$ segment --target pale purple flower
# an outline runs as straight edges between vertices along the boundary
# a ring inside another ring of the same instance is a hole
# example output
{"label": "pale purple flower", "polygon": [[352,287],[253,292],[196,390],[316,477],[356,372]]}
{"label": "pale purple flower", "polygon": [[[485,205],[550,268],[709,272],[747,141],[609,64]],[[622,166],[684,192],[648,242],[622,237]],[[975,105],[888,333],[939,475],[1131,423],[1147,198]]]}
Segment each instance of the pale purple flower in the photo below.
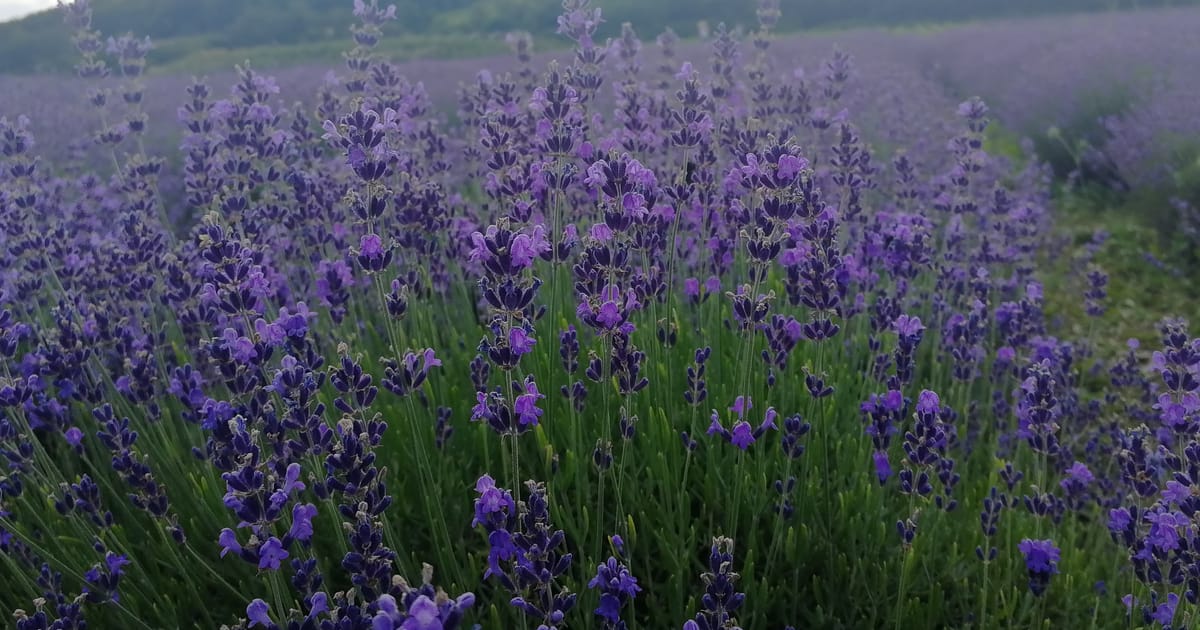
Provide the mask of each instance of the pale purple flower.
{"label": "pale purple flower", "polygon": [[873,461],[876,475],[881,485],[886,482],[892,474],[892,470],[887,452],[882,450],[878,450],[873,453]]}
{"label": "pale purple flower", "polygon": [[617,304],[611,301],[606,301],[599,307],[596,317],[598,322],[602,324],[605,328],[610,330],[618,326],[624,318]]}
{"label": "pale purple flower", "polygon": [[739,419],[744,418],[745,414],[753,407],[750,397],[746,396],[738,396],[735,400],[733,404],[729,409],[737,415]]}
{"label": "pale purple flower", "polygon": [[916,408],[919,413],[928,414],[937,414],[940,409],[940,400],[937,394],[929,390],[923,390],[918,397],[918,402]]}
{"label": "pale purple flower", "polygon": [[310,540],[314,532],[312,523],[312,519],[317,515],[317,509],[315,505],[311,504],[298,504],[293,507],[292,515],[293,517],[293,522],[288,534],[294,538],[301,541],[306,541]]}
{"label": "pale purple flower", "polygon": [[381,236],[372,233],[361,236],[359,250],[362,255],[369,258],[373,258],[383,254],[383,248]]}
{"label": "pale purple flower", "polygon": [[259,548],[259,554],[260,558],[258,566],[259,570],[278,570],[281,562],[289,557],[288,551],[284,549],[280,540],[275,537],[271,537]]}
{"label": "pale purple flower", "polygon": [[550,251],[551,246],[545,235],[544,226],[535,224],[531,234],[519,234],[514,236],[510,247],[513,264],[524,269],[531,265],[533,260],[545,252]]}
{"label": "pale purple flower", "polygon": [[514,406],[514,411],[518,416],[519,423],[522,425],[532,425],[537,426],[539,418],[543,415],[543,410],[537,407],[537,400],[545,398],[544,394],[539,393],[537,386],[531,377],[527,377],[524,384],[524,393],[517,396]]}
{"label": "pale purple flower", "polygon": [[242,550],[241,546],[234,531],[228,528],[223,528],[220,533],[218,541],[222,548],[219,556],[224,558],[227,553],[232,552],[236,554],[240,554]]}
{"label": "pale purple flower", "polygon": [[598,223],[593,225],[589,232],[590,237],[600,242],[606,242],[612,239],[613,235],[613,231],[605,223]]}
{"label": "pale purple flower", "polygon": [[1160,624],[1164,627],[1171,627],[1179,601],[1179,596],[1175,593],[1167,593],[1167,600],[1157,606],[1151,617],[1154,621]]}
{"label": "pale purple flower", "polygon": [[917,335],[926,329],[918,317],[902,314],[896,318],[893,324],[895,330],[899,335],[909,337]]}
{"label": "pale purple flower", "polygon": [[441,621],[437,604],[427,596],[423,594],[417,597],[409,606],[407,618],[401,626],[401,630],[443,630],[443,625]]}
{"label": "pale purple flower", "polygon": [[780,179],[787,180],[793,179],[802,171],[808,167],[808,162],[806,159],[788,154],[784,154],[779,158],[778,165],[777,175]]}
{"label": "pale purple flower", "polygon": [[269,616],[269,606],[261,599],[256,598],[246,607],[246,613],[249,627],[261,626],[268,627],[274,625]]}
{"label": "pale purple flower", "polygon": [[523,328],[515,327],[510,330],[509,337],[509,344],[513,352],[518,356],[524,355],[532,351],[533,347],[536,343],[536,339],[532,338]]}
{"label": "pale purple flower", "polygon": [[753,430],[749,422],[743,420],[736,423],[733,428],[731,433],[732,435],[730,439],[731,443],[745,451],[749,446],[755,442],[755,438],[753,434]]}

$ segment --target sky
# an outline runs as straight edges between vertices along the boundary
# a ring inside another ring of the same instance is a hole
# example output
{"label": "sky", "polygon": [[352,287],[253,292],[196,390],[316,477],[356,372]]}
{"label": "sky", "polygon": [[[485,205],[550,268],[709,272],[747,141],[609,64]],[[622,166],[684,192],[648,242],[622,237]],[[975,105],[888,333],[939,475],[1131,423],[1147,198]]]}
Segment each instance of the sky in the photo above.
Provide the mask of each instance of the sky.
{"label": "sky", "polygon": [[56,6],[56,0],[0,0],[0,21],[5,21],[21,17],[34,12],[50,8]]}

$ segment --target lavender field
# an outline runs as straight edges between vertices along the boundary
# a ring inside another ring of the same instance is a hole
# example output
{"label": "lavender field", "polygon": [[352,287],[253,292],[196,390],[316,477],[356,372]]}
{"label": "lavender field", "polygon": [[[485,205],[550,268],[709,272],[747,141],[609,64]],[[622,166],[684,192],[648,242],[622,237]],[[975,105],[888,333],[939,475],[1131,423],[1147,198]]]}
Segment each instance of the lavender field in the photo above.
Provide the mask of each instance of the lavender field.
{"label": "lavender field", "polygon": [[746,29],[714,25],[704,38],[607,24],[602,1],[563,0],[554,43],[513,31],[505,58],[390,63],[378,48],[401,13],[374,0],[345,1],[345,65],[240,66],[199,78],[155,73],[148,38],[98,31],[88,0],[62,6],[62,46],[75,49],[78,76],[0,74],[0,607],[19,630],[94,628],[286,628],[290,630],[973,628],[1192,628],[1200,625],[1200,338],[1188,329],[1200,266],[1200,8],[1124,11],[901,28],[780,33],[780,0],[746,5]]}

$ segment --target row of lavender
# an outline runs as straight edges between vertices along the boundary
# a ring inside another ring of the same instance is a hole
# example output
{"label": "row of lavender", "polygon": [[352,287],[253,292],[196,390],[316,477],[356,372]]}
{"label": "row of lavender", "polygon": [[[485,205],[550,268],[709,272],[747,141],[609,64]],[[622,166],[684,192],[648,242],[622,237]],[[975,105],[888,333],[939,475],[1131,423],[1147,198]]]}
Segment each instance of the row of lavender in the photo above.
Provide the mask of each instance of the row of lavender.
{"label": "row of lavender", "polygon": [[[961,25],[924,33],[866,30],[781,38],[772,50],[776,58],[801,59],[824,56],[835,43],[871,65],[859,71],[873,81],[901,81],[908,84],[907,96],[919,103],[942,92],[924,88],[941,83],[958,93],[979,94],[998,107],[1002,123],[1021,134],[1043,134],[1051,125],[1060,128],[1071,146],[1087,140],[1091,147],[1072,146],[1070,150],[1091,153],[1078,159],[1107,162],[1127,186],[1159,184],[1180,166],[1177,142],[1200,136],[1200,124],[1193,112],[1197,86],[1188,71],[1200,62],[1190,37],[1200,25],[1200,11],[1181,8],[1076,15],[1034,20],[1007,20]],[[32,122],[36,135],[55,144],[44,150],[55,158],[70,156],[69,148],[85,148],[91,122],[75,108],[80,85],[53,77],[0,77],[10,107],[22,112],[46,102],[60,103],[53,111],[45,111]],[[469,81],[478,64],[473,60],[411,62],[397,67],[404,73],[424,77],[433,104],[452,103],[459,81]],[[328,78],[328,68],[300,66],[280,70],[280,86],[285,100],[308,100]],[[186,77],[156,76],[148,84],[147,111],[161,120],[171,116],[179,93],[186,87]],[[178,129],[161,124],[149,130],[150,139],[159,147],[178,138]],[[704,54],[698,46],[689,42],[678,47],[684,57]],[[233,73],[222,73],[213,80],[223,87],[237,81]],[[552,55],[536,54],[535,63],[545,63]],[[883,107],[863,115],[887,115]],[[1094,131],[1101,135],[1081,137],[1072,134]],[[656,64],[660,60],[653,51],[646,51]]]}
{"label": "row of lavender", "polygon": [[[957,106],[900,64],[833,53],[806,74],[780,64],[772,31],[780,8],[764,1],[748,38],[718,28],[705,63],[685,61],[669,31],[649,55],[630,26],[609,46],[593,41],[602,14],[583,0],[565,1],[559,31],[575,44],[569,62],[535,66],[529,38],[514,34],[515,71],[480,74],[461,90],[455,123],[446,123],[423,90],[371,53],[393,11],[359,0],[345,75],[322,86],[313,106],[281,106],[275,80],[245,68],[224,99],[196,81],[178,112],[184,141],[168,160],[146,150],[145,41],[126,36],[104,45],[82,0],[66,7],[81,60],[101,163],[43,163],[24,117],[0,121],[2,240],[0,475],[1,600],[22,630],[92,626],[349,628],[574,627],[992,626],[1121,618],[1171,628],[1194,620],[1200,565],[1193,550],[1200,345],[1179,321],[1162,324],[1163,349],[1149,361],[1136,348],[1106,366],[1087,340],[1059,340],[1047,332],[1037,268],[1049,229],[1047,172],[1033,159],[1020,168],[984,150],[988,108],[976,98]],[[1092,314],[1104,311],[1106,276],[1095,268],[1085,299]],[[858,70],[891,79],[855,81]]]}

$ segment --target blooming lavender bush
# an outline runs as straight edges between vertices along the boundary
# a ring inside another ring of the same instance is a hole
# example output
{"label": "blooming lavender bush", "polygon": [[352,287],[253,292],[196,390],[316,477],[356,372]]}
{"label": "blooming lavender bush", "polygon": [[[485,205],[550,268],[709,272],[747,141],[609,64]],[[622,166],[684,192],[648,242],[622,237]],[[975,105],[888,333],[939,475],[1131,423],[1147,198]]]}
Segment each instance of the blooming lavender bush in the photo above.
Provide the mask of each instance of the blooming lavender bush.
{"label": "blooming lavender bush", "polygon": [[[203,627],[308,629],[941,627],[1078,626],[1115,621],[1184,628],[1197,620],[1194,481],[1200,453],[1200,343],[1180,320],[1161,323],[1161,351],[1115,359],[1099,396],[1080,379],[1101,369],[1086,340],[1059,339],[1048,330],[1038,266],[1051,221],[1045,169],[1035,160],[1020,169],[984,149],[990,109],[977,98],[954,104],[856,80],[857,60],[839,49],[805,72],[781,64],[773,34],[780,4],[762,1],[752,34],[716,27],[707,62],[679,60],[671,33],[656,38],[661,63],[648,63],[634,24],[614,43],[595,40],[603,12],[585,0],[564,0],[558,31],[573,44],[569,60],[534,66],[528,36],[513,35],[516,72],[482,72],[461,88],[456,121],[445,121],[422,88],[372,52],[396,11],[358,0],[345,73],[321,86],[311,106],[281,104],[279,82],[246,66],[226,95],[197,80],[178,95],[182,144],[167,158],[142,141],[155,121],[142,106],[145,41],[127,37],[104,47],[85,0],[64,8],[90,91],[90,140],[104,161],[43,162],[25,116],[0,117],[0,355],[0,559],[0,600],[20,628]],[[1084,300],[1098,316],[1107,297],[1098,267]],[[177,194],[162,192],[175,171]]]}

